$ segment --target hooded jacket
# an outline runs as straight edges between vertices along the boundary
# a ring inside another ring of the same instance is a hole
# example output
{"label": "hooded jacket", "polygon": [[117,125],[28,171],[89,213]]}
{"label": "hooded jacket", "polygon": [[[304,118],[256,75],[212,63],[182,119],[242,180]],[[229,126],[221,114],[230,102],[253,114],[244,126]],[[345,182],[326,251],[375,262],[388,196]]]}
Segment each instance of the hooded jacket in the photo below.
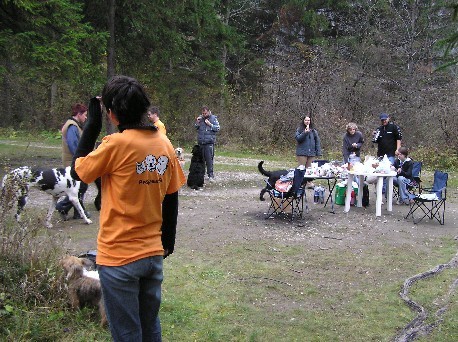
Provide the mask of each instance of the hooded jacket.
{"label": "hooded jacket", "polygon": [[311,129],[308,133],[298,128],[295,136],[297,143],[296,152],[296,156],[305,156],[309,157],[314,156],[320,156],[322,155],[320,139],[318,133],[315,129]]}

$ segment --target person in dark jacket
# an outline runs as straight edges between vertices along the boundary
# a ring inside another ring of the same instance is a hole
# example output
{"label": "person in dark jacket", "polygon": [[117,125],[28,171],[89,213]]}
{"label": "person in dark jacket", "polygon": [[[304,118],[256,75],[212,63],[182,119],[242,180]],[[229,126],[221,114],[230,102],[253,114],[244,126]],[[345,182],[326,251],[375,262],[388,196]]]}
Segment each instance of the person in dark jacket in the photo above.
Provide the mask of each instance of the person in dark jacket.
{"label": "person in dark jacket", "polygon": [[409,152],[406,147],[400,147],[398,150],[397,158],[394,163],[392,169],[397,172],[397,176],[393,180],[394,185],[399,187],[399,196],[397,204],[404,204],[409,205],[409,200],[407,188],[407,185],[411,183],[413,177],[412,176],[413,161],[408,157]]}
{"label": "person in dark jacket", "polygon": [[214,181],[214,172],[213,168],[214,158],[214,145],[216,141],[216,134],[220,129],[220,125],[216,116],[212,114],[208,107],[204,105],[202,108],[202,114],[196,118],[195,127],[197,131],[198,137],[197,136],[198,144],[202,150],[203,157],[205,161],[208,178],[210,182]]}
{"label": "person in dark jacket", "polygon": [[[297,143],[296,152],[297,162],[299,166],[303,164],[306,168],[310,167],[315,158],[322,155],[320,139],[317,131],[311,121],[310,116],[306,116],[302,118],[300,123],[296,130],[295,138]],[[313,189],[314,185],[311,179],[306,186]]]}
{"label": "person in dark jacket", "polygon": [[314,127],[309,116],[306,116],[302,118],[300,123],[296,131],[295,137],[297,144],[296,150],[296,154],[298,165],[303,165],[307,168],[312,166],[311,165],[316,156],[322,156],[320,139],[317,131]]}
{"label": "person in dark jacket", "polygon": [[381,121],[382,125],[377,128],[373,133],[373,137],[372,142],[378,144],[377,155],[378,157],[382,157],[386,154],[392,165],[395,160],[396,153],[401,146],[402,138],[402,133],[400,127],[390,121],[389,115],[385,113],[381,113],[379,117]]}
{"label": "person in dark jacket", "polygon": [[[383,158],[385,154],[389,160],[391,164],[394,164],[398,150],[401,146],[402,140],[402,133],[400,127],[390,122],[390,118],[388,114],[382,113],[379,117],[381,121],[382,125],[376,129],[373,133],[372,142],[378,144],[377,155],[378,157]],[[386,191],[386,177],[383,182],[383,189],[382,191],[385,195]]]}
{"label": "person in dark jacket", "polygon": [[[349,122],[346,127],[346,133],[343,138],[342,152],[344,161],[344,163],[348,163],[350,158],[355,162],[360,162],[360,151],[363,144],[364,140],[362,133],[358,129],[357,125],[353,122]],[[352,158],[349,157],[352,156]]]}

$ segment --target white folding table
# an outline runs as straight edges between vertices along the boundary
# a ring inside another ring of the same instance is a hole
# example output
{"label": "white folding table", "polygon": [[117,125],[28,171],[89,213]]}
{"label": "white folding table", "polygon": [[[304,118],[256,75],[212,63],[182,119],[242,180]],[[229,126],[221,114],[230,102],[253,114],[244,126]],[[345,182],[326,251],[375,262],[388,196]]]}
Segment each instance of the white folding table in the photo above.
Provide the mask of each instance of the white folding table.
{"label": "white folding table", "polygon": [[359,173],[355,171],[349,171],[348,174],[346,195],[345,202],[345,207],[344,211],[349,212],[351,206],[350,204],[351,200],[352,184],[355,177],[359,177],[359,182],[357,198],[357,207],[362,207],[362,197],[364,182],[364,177],[369,176],[377,176],[376,191],[376,216],[381,216],[381,209],[383,198],[382,190],[383,186],[383,178],[387,177],[387,187],[386,191],[387,199],[387,211],[392,211],[393,182],[393,177],[396,177],[396,172],[384,173]]}

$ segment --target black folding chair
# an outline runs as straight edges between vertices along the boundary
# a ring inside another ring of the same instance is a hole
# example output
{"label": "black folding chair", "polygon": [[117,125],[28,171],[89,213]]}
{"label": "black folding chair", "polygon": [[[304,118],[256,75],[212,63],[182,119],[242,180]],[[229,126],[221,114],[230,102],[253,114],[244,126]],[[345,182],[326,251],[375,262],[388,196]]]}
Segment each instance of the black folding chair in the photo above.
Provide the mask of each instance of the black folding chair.
{"label": "black folding chair", "polygon": [[[426,217],[430,219],[435,219],[442,225],[444,224],[445,218],[446,188],[447,188],[448,174],[440,171],[436,170],[434,174],[434,179],[432,188],[422,188],[422,193],[416,195],[414,194],[409,195],[411,202],[410,210],[409,211],[405,218],[412,217],[414,223],[416,224]],[[413,213],[419,211],[422,217],[416,220]]]}
{"label": "black folding chair", "polygon": [[290,216],[291,222],[295,217],[302,218],[303,216],[304,207],[305,187],[306,182],[304,180],[305,170],[301,170],[296,168],[294,172],[291,189],[286,192],[281,192],[275,189],[275,184],[269,184],[272,189],[268,191],[270,198],[270,205],[267,213],[266,214],[266,219],[276,216],[282,215],[285,216]]}

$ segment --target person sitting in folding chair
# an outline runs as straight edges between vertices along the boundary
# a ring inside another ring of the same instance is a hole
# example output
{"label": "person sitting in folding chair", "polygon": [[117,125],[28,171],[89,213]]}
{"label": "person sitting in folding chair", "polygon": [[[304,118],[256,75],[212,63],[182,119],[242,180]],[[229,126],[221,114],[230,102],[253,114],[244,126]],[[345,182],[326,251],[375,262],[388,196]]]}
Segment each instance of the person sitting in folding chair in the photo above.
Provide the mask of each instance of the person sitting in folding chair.
{"label": "person sitting in folding chair", "polygon": [[406,147],[400,147],[398,150],[397,157],[393,164],[392,169],[397,172],[397,176],[393,180],[393,184],[398,187],[398,199],[396,203],[399,205],[401,204],[410,205],[409,196],[408,192],[407,187],[413,180],[412,174],[413,162],[408,156],[409,152]]}
{"label": "person sitting in folding chair", "polygon": [[[445,219],[445,203],[446,201],[448,174],[440,171],[436,170],[434,174],[434,179],[432,188],[422,188],[422,193],[417,195],[412,194],[410,195],[411,201],[411,206],[409,212],[405,218],[412,217],[414,224],[420,222],[423,218],[427,217],[431,219],[435,219],[442,225],[444,225]],[[414,217],[414,213],[420,208],[424,216],[417,220]]]}

